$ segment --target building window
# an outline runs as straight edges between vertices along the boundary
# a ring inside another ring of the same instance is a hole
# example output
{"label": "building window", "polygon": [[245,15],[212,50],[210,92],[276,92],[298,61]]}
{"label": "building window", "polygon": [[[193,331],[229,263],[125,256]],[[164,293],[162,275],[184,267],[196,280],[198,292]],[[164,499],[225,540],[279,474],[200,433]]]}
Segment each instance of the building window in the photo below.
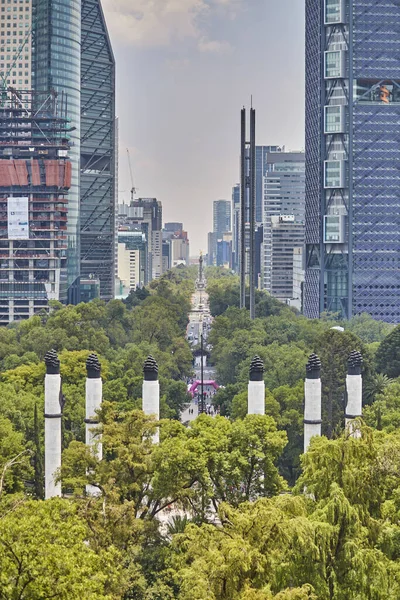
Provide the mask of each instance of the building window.
{"label": "building window", "polygon": [[338,106],[325,106],[325,133],[329,134],[340,133],[345,133],[345,108],[342,104]]}
{"label": "building window", "polygon": [[345,75],[345,52],[341,51],[326,51],[325,54],[325,79],[336,78],[343,78]]}
{"label": "building window", "polygon": [[345,161],[325,161],[324,168],[324,186],[326,189],[335,188],[345,188]]}
{"label": "building window", "polygon": [[328,24],[343,23],[344,21],[344,0],[325,0],[325,24],[330,25]]}
{"label": "building window", "polygon": [[324,243],[344,243],[345,239],[345,215],[324,215]]}

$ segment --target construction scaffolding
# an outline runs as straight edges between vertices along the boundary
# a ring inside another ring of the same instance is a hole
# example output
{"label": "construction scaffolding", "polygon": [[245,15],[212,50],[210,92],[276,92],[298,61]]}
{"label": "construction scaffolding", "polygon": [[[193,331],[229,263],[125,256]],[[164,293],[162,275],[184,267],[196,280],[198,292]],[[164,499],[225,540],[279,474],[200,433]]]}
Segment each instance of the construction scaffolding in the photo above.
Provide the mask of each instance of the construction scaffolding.
{"label": "construction scaffolding", "polygon": [[31,91],[18,91],[12,88],[1,92],[0,107],[0,323],[4,324],[28,318],[47,308],[50,300],[67,301],[67,251],[68,191],[71,185],[72,168],[68,155],[70,145],[69,136],[71,129],[67,116],[67,98],[52,91],[45,94]]}

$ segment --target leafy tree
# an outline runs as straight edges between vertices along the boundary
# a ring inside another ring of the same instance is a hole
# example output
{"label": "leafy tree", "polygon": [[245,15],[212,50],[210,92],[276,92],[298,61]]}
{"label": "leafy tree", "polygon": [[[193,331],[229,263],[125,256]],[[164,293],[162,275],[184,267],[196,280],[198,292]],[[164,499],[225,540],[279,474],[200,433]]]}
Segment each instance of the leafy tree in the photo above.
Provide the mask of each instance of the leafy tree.
{"label": "leafy tree", "polygon": [[[221,415],[227,417],[231,416],[232,410],[232,406],[233,400],[237,394],[243,390],[243,384],[229,384],[225,387],[220,387],[217,392],[213,398],[212,402],[215,407],[219,408]],[[237,415],[244,417],[243,410],[240,415]]]}
{"label": "leafy tree", "polygon": [[353,333],[365,343],[381,342],[393,329],[393,325],[380,321],[374,320],[372,316],[366,313],[362,313],[353,317],[350,321],[344,323],[345,328]]}
{"label": "leafy tree", "polygon": [[370,379],[368,383],[365,387],[363,396],[366,403],[370,404],[374,402],[378,396],[383,394],[385,390],[393,381],[387,375],[380,373],[375,373]]}
{"label": "leafy tree", "polygon": [[219,280],[208,282],[207,288],[207,292],[209,296],[210,313],[215,317],[221,315],[230,307],[240,307],[240,286],[238,277],[234,277],[232,276]]}
{"label": "leafy tree", "polygon": [[72,503],[58,499],[45,502],[23,502],[4,514],[1,519],[2,525],[0,532],[0,597],[9,600],[39,600],[57,598],[68,600],[121,598],[126,588],[120,563],[120,554],[113,548],[96,553],[87,544],[88,528],[84,521],[77,516],[76,509]]}
{"label": "leafy tree", "polygon": [[128,297],[124,300],[124,304],[129,308],[133,308],[141,304],[150,294],[149,290],[144,287],[142,288],[138,288],[134,290],[132,289]]}
{"label": "leafy tree", "polygon": [[[176,551],[176,567],[180,583],[180,600],[194,599],[199,600],[213,599],[217,600],[258,599],[275,599],[275,594],[281,592],[280,598],[290,598],[290,592],[293,598],[312,598],[310,585],[302,589],[294,589],[302,577],[301,568],[298,561],[293,560],[294,548],[302,554],[304,562],[308,560],[311,567],[315,553],[313,527],[308,521],[304,502],[301,498],[282,497],[262,500],[252,504],[244,504],[236,510],[226,504],[221,505],[219,512],[220,526],[204,525],[200,528],[190,524],[182,535],[177,535],[173,542],[173,547]],[[293,589],[284,591],[286,587]]]}
{"label": "leafy tree", "polygon": [[338,426],[343,426],[345,410],[345,381],[347,373],[347,363],[350,353],[354,350],[360,351],[363,356],[364,362],[364,385],[367,381],[367,377],[369,370],[368,353],[366,348],[361,341],[355,335],[348,331],[341,332],[336,330],[329,330],[320,336],[317,341],[315,350],[322,362],[322,370],[321,374],[323,399],[322,406],[323,431],[331,438],[334,431]]}
{"label": "leafy tree", "polygon": [[106,407],[107,412],[103,414],[104,421],[102,438],[105,460],[98,462],[83,443],[73,442],[63,454],[62,480],[66,487],[74,490],[80,495],[87,483],[97,486],[107,501],[116,504],[132,501],[136,517],[153,518],[171,504],[178,503],[202,519],[207,518],[210,503],[217,509],[219,503],[227,500],[236,505],[259,494],[270,495],[286,487],[274,464],[286,443],[285,433],[278,432],[272,417],[248,415],[244,420],[232,423],[221,417],[212,418],[202,415],[187,429],[178,423],[170,421],[161,423],[161,443],[154,447],[151,437],[157,424],[140,411],[122,414],[115,420],[115,413]]}
{"label": "leafy tree", "polygon": [[0,496],[4,493],[14,493],[22,490],[24,481],[32,473],[29,464],[29,454],[24,446],[22,434],[15,431],[11,422],[5,418],[0,416]]}
{"label": "leafy tree", "polygon": [[400,376],[400,325],[390,332],[381,343],[376,355],[376,363],[377,371],[386,375],[391,378],[395,378]]}
{"label": "leafy tree", "polygon": [[[170,411],[169,417],[178,420],[180,419],[182,413],[191,401],[191,398],[187,391],[187,385],[182,381],[176,381],[168,379],[166,380],[161,380],[160,384],[161,392]],[[165,418],[162,413],[160,417]]]}
{"label": "leafy tree", "polygon": [[[384,430],[390,432],[396,431],[400,426],[400,382],[398,380],[390,382],[386,386],[386,380],[383,386],[379,391],[375,397],[374,395],[375,400],[371,405],[364,408],[363,417],[368,425],[379,430]],[[387,376],[379,374],[376,376],[387,377]]]}

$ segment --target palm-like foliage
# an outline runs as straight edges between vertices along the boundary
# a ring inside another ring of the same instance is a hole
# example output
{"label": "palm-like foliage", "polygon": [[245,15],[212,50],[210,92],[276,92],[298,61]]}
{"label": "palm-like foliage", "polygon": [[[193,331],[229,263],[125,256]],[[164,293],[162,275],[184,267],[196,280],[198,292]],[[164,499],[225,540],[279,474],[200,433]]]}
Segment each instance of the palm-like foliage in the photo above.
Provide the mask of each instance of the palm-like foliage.
{"label": "palm-like foliage", "polygon": [[383,394],[385,390],[394,380],[385,374],[381,373],[376,373],[370,381],[366,386],[364,392],[364,400],[366,404],[372,404],[376,399],[379,395]]}

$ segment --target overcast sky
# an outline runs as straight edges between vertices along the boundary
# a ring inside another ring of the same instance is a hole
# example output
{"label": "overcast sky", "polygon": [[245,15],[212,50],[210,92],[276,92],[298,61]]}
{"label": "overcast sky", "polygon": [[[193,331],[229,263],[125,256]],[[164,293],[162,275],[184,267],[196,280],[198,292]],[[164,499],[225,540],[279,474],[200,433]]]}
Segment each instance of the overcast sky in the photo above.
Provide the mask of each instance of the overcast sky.
{"label": "overcast sky", "polygon": [[207,250],[207,232],[212,230],[212,204],[214,199],[231,199],[231,187],[239,180],[239,159],[240,109],[245,104],[249,106],[251,94],[257,113],[257,144],[285,145],[289,149],[304,148],[304,0],[102,0],[117,62],[117,107],[120,137],[119,176],[120,201],[129,199],[130,180],[126,148],[131,150],[135,183],[140,197],[156,197],[163,202],[164,221],[183,221],[191,242],[191,255],[197,255],[200,249]]}

